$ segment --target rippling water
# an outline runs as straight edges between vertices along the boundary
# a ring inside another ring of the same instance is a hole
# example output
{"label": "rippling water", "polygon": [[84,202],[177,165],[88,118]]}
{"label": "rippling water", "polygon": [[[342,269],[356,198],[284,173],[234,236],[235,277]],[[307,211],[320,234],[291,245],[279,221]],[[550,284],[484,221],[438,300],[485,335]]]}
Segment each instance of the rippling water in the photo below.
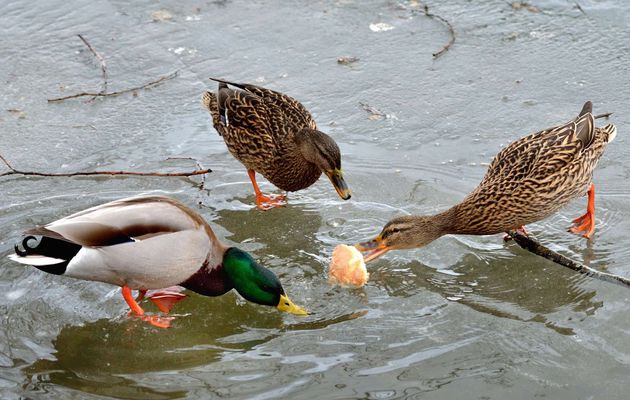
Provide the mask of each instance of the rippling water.
{"label": "rippling water", "polygon": [[[525,399],[534,398],[627,398],[630,347],[627,288],[585,278],[502,242],[500,235],[487,237],[447,236],[420,250],[390,253],[370,266],[371,280],[363,289],[330,288],[324,275],[332,248],[340,242],[353,243],[373,235],[394,214],[439,212],[462,199],[483,176],[487,164],[502,146],[525,134],[573,118],[587,98],[594,102],[596,113],[611,111],[619,133],[596,170],[598,223],[594,240],[588,242],[564,231],[574,217],[582,213],[587,199],[579,200],[557,215],[528,227],[539,239],[561,253],[599,269],[628,276],[630,202],[628,128],[630,7],[622,0],[574,1],[552,0],[531,2],[540,11],[515,10],[505,1],[429,3],[430,10],[450,20],[458,36],[454,47],[437,61],[430,56],[449,40],[445,26],[414,11],[418,2],[398,1],[161,1],[54,1],[0,4],[1,62],[0,153],[21,169],[57,171],[91,170],[189,170],[194,163],[167,157],[194,157],[213,170],[200,191],[200,178],[54,178],[0,177],[0,393],[2,398],[114,398],[137,399],[212,398]],[[172,329],[160,330],[129,318],[117,287],[61,278],[10,263],[6,257],[24,229],[112,199],[143,193],[165,193],[198,208],[222,239],[250,251],[280,276],[293,299],[315,313],[300,319],[242,301],[232,293],[217,299],[193,295],[176,306]],[[214,88],[208,76],[261,83],[299,98],[313,113],[321,129],[334,136],[342,149],[345,175],[354,193],[351,202],[340,201],[326,180],[290,197],[289,206],[263,213],[251,208],[253,194],[244,168],[230,156],[199,103],[202,90]],[[76,35],[82,33],[107,60],[110,91],[135,86],[177,70],[180,76],[153,89],[117,97],[47,104],[46,99],[101,88],[100,66]],[[365,102],[389,117],[372,120],[358,103]],[[350,66],[337,65],[336,57],[349,55],[361,59]],[[368,26],[382,21],[394,29],[374,33]],[[153,21],[152,12],[164,9],[161,21]]]}

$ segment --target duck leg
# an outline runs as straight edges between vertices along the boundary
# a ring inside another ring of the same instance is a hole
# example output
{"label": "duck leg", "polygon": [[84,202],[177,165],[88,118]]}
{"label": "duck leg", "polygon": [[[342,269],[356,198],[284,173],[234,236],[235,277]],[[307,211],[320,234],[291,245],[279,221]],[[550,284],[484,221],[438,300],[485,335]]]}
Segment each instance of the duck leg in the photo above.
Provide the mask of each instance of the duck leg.
{"label": "duck leg", "polygon": [[283,206],[286,202],[286,195],[273,195],[271,194],[267,195],[263,194],[257,184],[255,176],[256,172],[253,170],[249,169],[248,174],[252,183],[255,192],[256,198],[256,204],[259,209],[266,210],[277,207]]}
{"label": "duck leg", "polygon": [[152,315],[151,316],[145,315],[144,311],[136,301],[133,296],[131,290],[128,286],[122,286],[122,294],[124,299],[131,309],[131,313],[136,315],[142,319],[142,320],[147,322],[154,326],[161,328],[168,328],[170,325],[170,321],[174,318],[168,317],[163,317]]}
{"label": "duck leg", "polygon": [[586,238],[591,238],[594,232],[595,226],[595,187],[592,183],[588,191],[588,195],[587,212],[583,215],[572,221],[574,225],[567,230],[575,234],[582,234],[580,233],[585,232],[582,236]]}
{"label": "duck leg", "polygon": [[[516,231],[524,235],[524,236],[528,236],[529,235],[524,225],[519,227],[514,230]],[[512,237],[508,234],[506,234],[503,238],[503,240],[507,242],[508,241],[512,240]]]}
{"label": "duck leg", "polygon": [[139,292],[138,296],[135,300],[137,301],[135,302],[141,302],[145,298],[147,291],[146,289],[140,289]]}

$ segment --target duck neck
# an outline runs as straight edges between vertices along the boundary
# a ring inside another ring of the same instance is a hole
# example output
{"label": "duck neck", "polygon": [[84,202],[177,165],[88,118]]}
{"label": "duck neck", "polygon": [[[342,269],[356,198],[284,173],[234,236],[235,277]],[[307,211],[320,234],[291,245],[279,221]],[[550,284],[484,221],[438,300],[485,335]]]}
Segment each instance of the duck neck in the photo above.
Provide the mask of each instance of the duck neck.
{"label": "duck neck", "polygon": [[213,267],[208,267],[207,261],[199,270],[184,282],[180,285],[185,288],[206,296],[219,296],[224,294],[233,288],[233,286],[224,269],[223,264],[219,264]]}
{"label": "duck neck", "polygon": [[427,228],[427,235],[432,241],[444,235],[456,233],[457,221],[457,210],[455,206],[445,211],[431,216],[424,216]]}
{"label": "duck neck", "polygon": [[388,230],[388,226],[392,224],[397,227],[401,233],[391,239],[393,247],[401,249],[416,248],[425,246],[442,236],[453,232],[455,212],[451,208],[441,213],[433,215],[415,215],[396,218],[386,225],[384,231]]}

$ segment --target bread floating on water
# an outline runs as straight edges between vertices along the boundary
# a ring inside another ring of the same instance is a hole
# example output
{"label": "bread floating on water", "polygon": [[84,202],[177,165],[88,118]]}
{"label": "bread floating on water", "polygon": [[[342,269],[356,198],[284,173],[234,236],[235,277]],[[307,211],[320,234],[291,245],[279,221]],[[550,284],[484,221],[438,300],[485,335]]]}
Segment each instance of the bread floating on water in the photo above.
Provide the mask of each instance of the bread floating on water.
{"label": "bread floating on water", "polygon": [[329,282],[333,284],[337,284],[345,286],[360,287],[366,284],[369,278],[369,273],[367,272],[363,256],[354,246],[349,246],[344,244],[340,244],[334,248],[331,262],[329,268]]}

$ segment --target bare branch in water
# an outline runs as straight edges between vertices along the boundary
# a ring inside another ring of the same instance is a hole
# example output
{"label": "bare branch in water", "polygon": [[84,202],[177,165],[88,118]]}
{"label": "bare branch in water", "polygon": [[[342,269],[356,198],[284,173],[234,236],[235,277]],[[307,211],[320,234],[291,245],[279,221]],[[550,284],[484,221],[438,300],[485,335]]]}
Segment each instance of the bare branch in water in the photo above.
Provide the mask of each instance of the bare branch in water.
{"label": "bare branch in water", "polygon": [[450,37],[449,41],[438,51],[433,54],[433,58],[437,59],[451,48],[455,42],[456,38],[456,34],[454,29],[451,23],[445,18],[439,15],[430,12],[428,5],[424,5],[420,10],[424,15],[432,19],[436,19],[443,23],[448,29]]}
{"label": "bare branch in water", "polygon": [[607,112],[609,113],[604,113],[594,116],[594,119],[608,118],[609,117],[614,113],[611,112]]}
{"label": "bare branch in water", "polygon": [[102,73],[103,82],[102,89],[99,93],[107,93],[107,83],[108,75],[106,67],[106,63],[102,55],[95,50],[92,45],[88,42],[86,38],[80,34],[76,35],[78,36],[88,48],[99,62],[101,67]]}
{"label": "bare branch in water", "polygon": [[59,102],[70,99],[89,96],[93,99],[97,97],[112,97],[127,93],[150,88],[172,79],[178,75],[178,70],[168,75],[163,76],[139,86],[112,92],[107,92],[108,78],[108,74],[105,60],[103,56],[98,52],[95,49],[83,35],[79,34],[77,35],[88,48],[99,62],[101,67],[103,81],[102,90],[98,92],[82,92],[57,98],[48,99],[48,103]]}
{"label": "bare branch in water", "polygon": [[578,10],[583,14],[586,15],[586,13],[581,6],[577,1],[575,1],[575,5]]}
{"label": "bare branch in water", "polygon": [[[191,160],[195,162],[198,169],[199,170],[203,170],[203,168],[200,162],[196,158],[184,156],[178,156],[174,157],[168,157],[167,160],[175,160],[173,159],[183,160],[181,159]],[[203,190],[205,186],[205,174],[202,174],[201,179],[201,184],[199,188],[199,190]]]}
{"label": "bare branch in water", "polygon": [[170,80],[174,78],[178,75],[178,70],[168,75],[162,76],[156,79],[139,86],[118,91],[112,92],[83,92],[71,95],[58,98],[48,99],[48,103],[56,102],[60,102],[69,99],[87,96],[98,97],[107,97],[116,96],[127,93],[149,88],[154,87],[166,81]]}
{"label": "bare branch in water", "polygon": [[203,169],[197,161],[198,170],[187,172],[147,172],[125,171],[84,171],[64,173],[47,172],[29,171],[25,171],[14,168],[4,156],[0,154],[0,160],[6,165],[9,170],[0,174],[0,176],[16,175],[48,177],[65,177],[82,176],[105,175],[146,176],[175,177],[202,175],[212,172],[211,169]]}
{"label": "bare branch in water", "polygon": [[520,247],[554,262],[560,265],[571,269],[579,273],[601,280],[619,284],[630,287],[630,279],[610,273],[602,272],[572,260],[546,247],[536,240],[517,231],[513,230],[507,232]]}

